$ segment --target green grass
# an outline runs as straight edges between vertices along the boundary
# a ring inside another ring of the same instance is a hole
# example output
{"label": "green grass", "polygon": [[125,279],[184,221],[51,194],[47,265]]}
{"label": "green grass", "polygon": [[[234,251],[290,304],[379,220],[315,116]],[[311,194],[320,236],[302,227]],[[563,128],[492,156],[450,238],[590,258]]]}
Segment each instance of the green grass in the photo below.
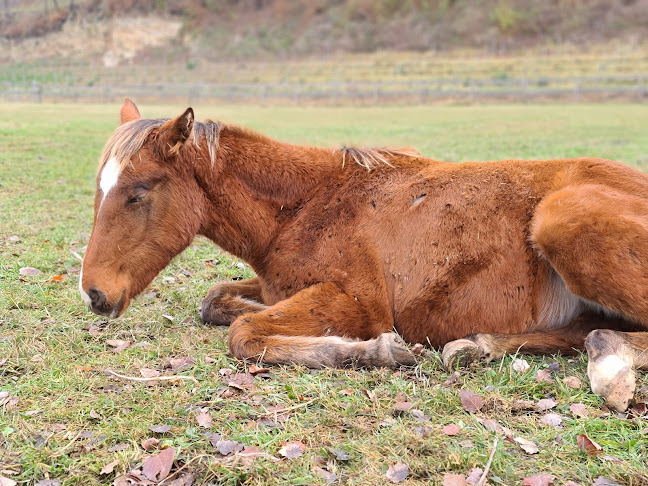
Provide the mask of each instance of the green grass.
{"label": "green grass", "polygon": [[[148,294],[138,299],[123,317],[89,332],[83,328],[103,320],[86,310],[77,292],[79,263],[72,252],[82,253],[91,229],[95,170],[100,150],[116,124],[119,106],[14,104],[0,107],[0,346],[0,388],[18,401],[0,399],[0,474],[26,485],[50,477],[64,484],[108,484],[150,455],[140,445],[141,440],[155,435],[178,452],[176,467],[187,464],[200,484],[324,484],[312,467],[320,464],[350,485],[385,484],[387,467],[401,460],[410,466],[407,484],[442,483],[444,472],[464,473],[486,464],[495,434],[483,428],[478,419],[493,418],[514,433],[538,444],[540,453],[528,456],[514,443],[500,439],[489,474],[490,484],[521,484],[523,476],[547,472],[557,476],[556,485],[571,479],[585,486],[601,475],[626,484],[647,484],[648,422],[643,418],[626,419],[607,412],[601,400],[587,389],[585,356],[527,358],[532,368],[526,373],[512,372],[510,357],[463,373],[455,384],[443,384],[449,375],[441,368],[438,353],[432,352],[413,370],[327,370],[315,372],[299,367],[272,367],[267,378],[256,377],[254,390],[229,393],[219,370],[228,368],[242,373],[247,367],[226,354],[226,329],[202,326],[195,311],[210,286],[217,280],[250,276],[250,270],[200,238],[153,282]],[[619,160],[644,170],[648,169],[648,107],[639,105],[469,106],[342,108],[195,106],[197,115],[246,125],[286,141],[317,145],[416,145],[427,157],[455,161],[507,158],[547,158],[591,155]],[[258,458],[250,466],[222,459],[195,420],[200,407],[207,407],[213,418],[212,433],[253,446],[278,459],[282,442],[301,440],[307,447],[303,456],[293,460]],[[150,385],[109,377],[105,369],[137,377],[142,367],[163,370],[169,357],[194,356],[196,365],[179,373],[195,377],[199,384]],[[541,413],[519,409],[516,400],[536,400],[552,396],[564,421],[559,428],[540,424]],[[269,406],[296,407],[278,428],[258,423],[259,415]],[[616,462],[578,452],[576,437],[587,432]],[[410,413],[395,417],[391,411],[400,392],[431,420],[421,424]],[[465,412],[459,399],[460,389],[476,391],[487,401],[476,415]],[[554,383],[536,383],[535,372],[556,360],[559,366]],[[142,107],[145,116],[174,116],[185,107]],[[127,339],[137,344],[115,355],[106,340]],[[590,418],[576,418],[568,409],[573,402],[586,404]],[[579,390],[566,387],[560,379],[574,375],[585,383]],[[446,437],[441,428],[453,422],[461,426],[458,436]],[[20,267],[38,267],[43,273],[35,277],[20,276]],[[351,455],[348,461],[337,460],[328,448],[344,449]],[[167,434],[154,434],[148,427],[165,423],[172,428]],[[101,468],[117,459],[114,473],[100,475]],[[425,424],[432,432],[424,438],[415,429]],[[644,374],[638,383],[645,397],[648,381]],[[52,275],[68,275],[64,282],[50,282]],[[119,443],[124,450],[110,452]]]}

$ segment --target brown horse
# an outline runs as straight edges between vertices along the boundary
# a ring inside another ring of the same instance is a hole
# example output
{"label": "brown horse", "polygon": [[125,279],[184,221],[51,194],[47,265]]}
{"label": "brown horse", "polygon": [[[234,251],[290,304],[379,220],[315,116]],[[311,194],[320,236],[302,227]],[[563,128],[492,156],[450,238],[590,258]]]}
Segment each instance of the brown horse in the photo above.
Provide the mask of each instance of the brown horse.
{"label": "brown horse", "polygon": [[121,110],[121,124],[107,144],[101,157],[95,201],[94,224],[80,278],[81,295],[94,312],[116,317],[197,234],[205,235],[225,250],[247,261],[258,276],[245,281],[215,284],[201,305],[203,322],[230,326],[229,351],[237,358],[259,358],[268,363],[301,363],[311,367],[411,365],[415,359],[395,338],[394,329],[406,341],[444,347],[443,360],[448,367],[477,358],[493,359],[519,350],[531,353],[570,353],[585,346],[589,354],[588,372],[593,389],[619,410],[626,409],[635,389],[635,369],[648,368],[648,332],[621,332],[648,330],[648,176],[619,163],[598,159],[448,163],[426,159],[412,151],[380,149],[324,149],[284,144],[248,130],[213,122],[195,123],[192,108],[173,120],[142,120],[136,106],[127,99]]}

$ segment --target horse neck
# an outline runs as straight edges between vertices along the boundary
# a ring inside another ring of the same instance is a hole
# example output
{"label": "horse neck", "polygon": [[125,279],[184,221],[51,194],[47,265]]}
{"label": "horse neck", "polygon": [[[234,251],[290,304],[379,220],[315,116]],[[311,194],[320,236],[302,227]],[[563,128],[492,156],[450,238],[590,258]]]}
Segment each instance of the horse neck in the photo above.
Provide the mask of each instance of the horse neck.
{"label": "horse neck", "polygon": [[[209,202],[209,207],[200,232],[211,239],[223,249],[249,262],[257,272],[269,246],[286,220],[279,216],[283,210],[308,199],[316,187],[342,170],[341,158],[331,150],[285,144],[243,129],[225,126],[221,130],[216,159],[212,168],[201,164],[196,166],[197,175]],[[200,160],[209,160],[207,148],[202,146],[203,153]]]}

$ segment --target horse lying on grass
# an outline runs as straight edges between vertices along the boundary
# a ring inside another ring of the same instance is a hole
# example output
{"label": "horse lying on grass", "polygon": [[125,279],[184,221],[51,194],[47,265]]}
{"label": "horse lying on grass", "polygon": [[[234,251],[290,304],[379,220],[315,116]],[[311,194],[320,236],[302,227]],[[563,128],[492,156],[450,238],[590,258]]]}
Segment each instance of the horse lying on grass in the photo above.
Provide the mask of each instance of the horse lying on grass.
{"label": "horse lying on grass", "polygon": [[262,358],[265,363],[301,363],[310,367],[374,366],[389,367],[414,364],[413,355],[395,339],[394,329],[407,342],[443,347],[443,361],[448,368],[480,358],[493,359],[508,353],[570,353],[585,346],[589,355],[588,373],[593,391],[602,395],[615,409],[626,410],[635,390],[635,369],[648,368],[648,331],[648,314],[648,176],[620,163],[591,158],[543,161],[505,161],[485,163],[442,163],[405,150],[343,148],[336,150],[289,145],[241,128],[211,121],[196,123],[191,107],[173,120],[142,120],[135,104],[127,99],[121,110],[121,124],[106,145],[100,161],[93,226],[80,280],[81,295],[94,312],[116,318],[168,263],[200,233],[251,265],[258,277],[214,285],[201,305],[203,322],[230,326],[229,349],[236,358]]}

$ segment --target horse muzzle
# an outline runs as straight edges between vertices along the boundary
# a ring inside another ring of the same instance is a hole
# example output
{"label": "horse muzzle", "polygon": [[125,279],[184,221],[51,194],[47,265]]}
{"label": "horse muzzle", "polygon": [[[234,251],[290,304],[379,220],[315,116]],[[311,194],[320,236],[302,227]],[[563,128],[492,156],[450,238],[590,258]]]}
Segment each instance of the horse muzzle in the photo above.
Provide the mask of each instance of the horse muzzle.
{"label": "horse muzzle", "polygon": [[113,318],[119,317],[124,309],[124,291],[116,303],[110,303],[105,293],[101,290],[94,286],[90,287],[89,291],[86,293],[80,285],[81,296],[90,309],[95,313],[99,315],[104,315]]}

